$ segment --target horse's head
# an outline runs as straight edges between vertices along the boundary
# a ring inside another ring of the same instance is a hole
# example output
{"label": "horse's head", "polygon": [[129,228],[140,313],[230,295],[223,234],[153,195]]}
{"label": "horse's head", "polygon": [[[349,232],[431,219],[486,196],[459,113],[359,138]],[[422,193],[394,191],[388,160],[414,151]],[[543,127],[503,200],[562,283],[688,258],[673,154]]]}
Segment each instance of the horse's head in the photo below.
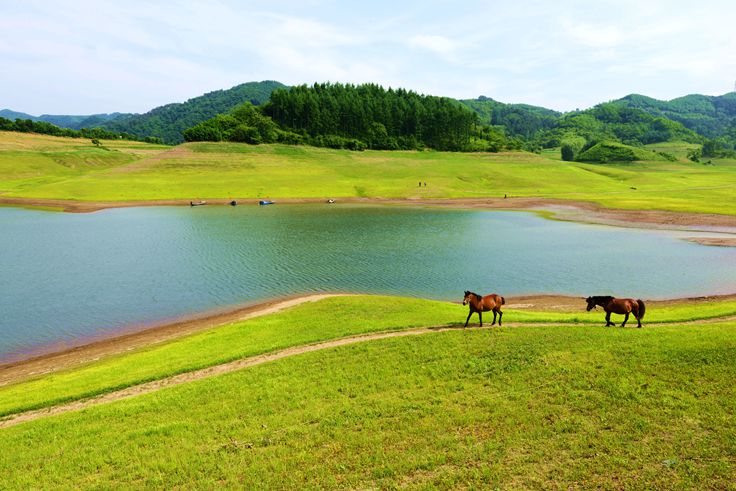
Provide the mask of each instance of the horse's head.
{"label": "horse's head", "polygon": [[596,308],[596,303],[593,297],[589,297],[586,299],[587,305],[587,311],[590,311]]}
{"label": "horse's head", "polygon": [[472,294],[473,296],[472,292],[468,291],[465,291],[464,294],[463,305],[467,305],[470,301]]}

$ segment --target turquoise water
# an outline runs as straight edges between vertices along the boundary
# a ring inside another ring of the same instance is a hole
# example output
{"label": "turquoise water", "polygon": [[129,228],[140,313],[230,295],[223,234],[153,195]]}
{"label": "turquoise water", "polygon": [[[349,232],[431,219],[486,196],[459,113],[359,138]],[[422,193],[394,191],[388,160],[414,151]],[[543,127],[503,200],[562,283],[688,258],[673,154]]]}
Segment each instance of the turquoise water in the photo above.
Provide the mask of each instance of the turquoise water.
{"label": "turquoise water", "polygon": [[0,299],[0,357],[18,356],[50,343],[76,343],[89,337],[110,335],[130,325],[144,325],[209,310],[301,293],[334,291],[396,294],[459,301],[466,288],[481,293],[498,292],[507,296],[526,293],[607,294],[648,298],[697,295],[736,291],[736,248],[706,247],[680,240],[671,233],[549,221],[530,213],[420,209],[339,205],[279,205],[264,207],[251,206],[149,207],[108,210],[90,214],[62,214],[0,207],[0,277],[4,289]]}

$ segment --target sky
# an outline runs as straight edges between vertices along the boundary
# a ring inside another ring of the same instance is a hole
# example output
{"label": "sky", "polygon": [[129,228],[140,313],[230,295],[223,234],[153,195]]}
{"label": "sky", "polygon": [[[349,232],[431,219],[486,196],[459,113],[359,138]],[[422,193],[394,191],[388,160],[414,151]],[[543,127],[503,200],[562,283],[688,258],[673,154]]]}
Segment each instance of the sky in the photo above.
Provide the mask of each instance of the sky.
{"label": "sky", "polygon": [[692,93],[718,95],[732,91],[736,82],[736,4],[733,0],[539,1],[384,1],[358,2],[323,0],[282,1],[176,0],[166,1],[0,0],[0,107],[34,114],[88,114],[110,112],[145,112],[164,103],[181,102],[204,93],[251,81],[277,80],[288,85],[319,82],[377,83],[387,87],[402,87],[422,93],[465,99],[484,95],[503,102],[534,104],[562,111],[582,109],[635,92],[666,100]]}

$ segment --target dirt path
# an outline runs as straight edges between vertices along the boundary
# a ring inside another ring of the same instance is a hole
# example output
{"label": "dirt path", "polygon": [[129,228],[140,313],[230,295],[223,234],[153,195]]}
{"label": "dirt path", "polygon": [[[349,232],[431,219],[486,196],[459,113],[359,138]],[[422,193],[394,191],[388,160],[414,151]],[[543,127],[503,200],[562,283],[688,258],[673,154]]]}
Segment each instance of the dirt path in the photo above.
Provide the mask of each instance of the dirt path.
{"label": "dirt path", "polygon": [[145,394],[169,387],[227,373],[296,355],[373,340],[418,335],[434,332],[443,332],[454,328],[421,328],[410,330],[372,334],[351,337],[309,345],[290,348],[276,352],[256,356],[181,374],[134,386],[88,399],[73,402],[42,409],[29,411],[11,415],[0,421],[0,429],[43,417],[56,415],[83,409],[88,407]]}
{"label": "dirt path", "polygon": [[[289,348],[279,351],[255,356],[180,374],[137,385],[91,398],[45,408],[10,415],[0,420],[0,429],[45,417],[57,415],[153,392],[165,388],[224,374],[301,354],[369,341],[444,332],[465,329],[458,327],[437,326],[354,336],[335,340]],[[520,323],[506,323],[504,327],[551,327],[567,325],[566,323],[554,322],[535,323],[524,322]],[[736,316],[732,315],[708,319],[676,322],[670,324],[716,323],[736,320]]]}

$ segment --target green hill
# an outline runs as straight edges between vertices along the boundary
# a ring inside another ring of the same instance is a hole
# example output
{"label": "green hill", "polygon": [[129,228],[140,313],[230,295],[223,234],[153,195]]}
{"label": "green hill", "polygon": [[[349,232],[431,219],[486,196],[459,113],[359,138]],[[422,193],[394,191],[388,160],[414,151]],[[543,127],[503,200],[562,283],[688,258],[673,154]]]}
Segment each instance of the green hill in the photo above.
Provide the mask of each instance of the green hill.
{"label": "green hill", "polygon": [[50,123],[61,128],[66,128],[76,130],[83,128],[95,128],[115,119],[128,116],[130,114],[118,113],[105,113],[90,115],[57,115],[43,114],[39,116],[34,116],[26,113],[14,111],[9,109],[0,110],[0,117],[12,120],[18,119],[29,120],[36,122],[45,122]]}
{"label": "green hill", "polygon": [[709,138],[715,138],[723,135],[736,128],[736,91],[719,96],[709,96],[697,94],[693,94],[667,101],[663,101],[637,94],[630,94],[615,102],[634,108],[642,109],[648,113],[658,117],[665,117],[681,123],[686,127]]}
{"label": "green hill", "polygon": [[462,100],[460,102],[472,109],[478,114],[481,123],[493,126],[504,126],[507,135],[527,139],[531,139],[541,131],[554,128],[562,113],[542,107],[523,104],[506,104],[484,96],[478,98]]}
{"label": "green hill", "polygon": [[144,114],[137,114],[121,117],[103,124],[105,128],[115,131],[133,134],[139,137],[158,137],[171,144],[184,142],[183,132],[188,128],[222,113],[228,112],[235,107],[245,102],[250,102],[255,105],[260,105],[268,101],[272,91],[278,88],[286,88],[286,86],[276,81],[247,82],[225,90],[217,90],[189,100],[183,103],[173,103],[156,108]]}
{"label": "green hill", "polygon": [[601,142],[594,145],[590,148],[582,152],[577,156],[576,160],[586,162],[598,162],[602,163],[613,162],[648,161],[669,160],[661,154],[647,149],[634,147],[616,142]]}

